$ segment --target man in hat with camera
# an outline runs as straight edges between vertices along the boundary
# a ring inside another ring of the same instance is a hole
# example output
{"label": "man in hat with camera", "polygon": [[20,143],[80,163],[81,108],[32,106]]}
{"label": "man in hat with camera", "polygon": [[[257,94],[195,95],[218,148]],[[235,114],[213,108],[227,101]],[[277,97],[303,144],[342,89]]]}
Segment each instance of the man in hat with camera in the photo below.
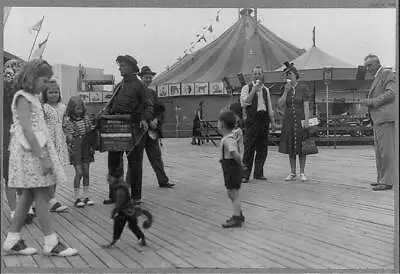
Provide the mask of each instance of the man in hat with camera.
{"label": "man in hat with camera", "polygon": [[139,74],[146,88],[147,96],[149,96],[153,103],[153,115],[152,119],[149,124],[148,137],[145,142],[145,149],[150,163],[156,175],[158,182],[159,187],[164,188],[172,188],[175,184],[170,183],[164,169],[164,165],[162,159],[160,146],[160,142],[159,138],[162,138],[162,131],[161,129],[164,116],[165,108],[163,104],[159,102],[157,92],[154,90],[149,88],[155,74],[148,66],[143,66]]}
{"label": "man in hat with camera", "polygon": [[248,183],[254,160],[254,179],[259,180],[267,180],[263,173],[263,169],[268,153],[268,142],[269,128],[270,122],[274,128],[275,126],[275,122],[272,107],[270,93],[268,88],[263,85],[263,69],[259,66],[253,67],[253,76],[252,82],[242,88],[240,99],[241,105],[244,110],[244,148],[243,163],[246,167],[243,174],[242,183]]}
{"label": "man in hat with camera", "polygon": [[[134,139],[135,147],[131,153],[127,152],[128,157],[128,169],[127,180],[131,187],[131,195],[133,200],[139,203],[141,201],[142,187],[142,170],[144,146],[147,134],[148,127],[153,115],[153,104],[151,98],[147,96],[145,86],[137,76],[139,69],[137,62],[132,56],[128,55],[118,56],[116,60],[119,66],[119,70],[123,79],[115,88],[112,97],[103,112],[111,115],[124,114],[130,114],[133,127]],[[108,161],[109,177],[118,178],[123,177],[123,155],[124,151],[110,151],[108,154]],[[114,203],[112,190],[110,186],[109,200],[105,200],[104,204]]]}

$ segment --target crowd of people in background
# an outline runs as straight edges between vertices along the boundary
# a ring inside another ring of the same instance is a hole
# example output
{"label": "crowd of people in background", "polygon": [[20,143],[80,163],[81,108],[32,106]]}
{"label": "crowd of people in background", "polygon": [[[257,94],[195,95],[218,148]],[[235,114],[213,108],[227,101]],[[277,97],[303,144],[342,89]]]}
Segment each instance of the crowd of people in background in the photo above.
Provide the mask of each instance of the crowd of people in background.
{"label": "crowd of people in background", "polygon": [[[52,67],[45,61],[37,59],[26,62],[12,60],[5,64],[5,90],[3,114],[4,119],[3,166],[6,195],[11,214],[11,225],[3,245],[5,252],[24,255],[36,254],[37,250],[26,245],[20,234],[23,225],[31,222],[32,216],[37,215],[44,235],[43,254],[59,256],[71,256],[79,253],[76,249],[69,247],[62,242],[52,228],[52,218],[49,212],[64,212],[69,208],[56,199],[56,186],[69,184],[63,168],[68,164],[74,167],[75,174],[73,180],[74,207],[79,208],[95,204],[89,193],[90,169],[97,146],[96,130],[100,115],[130,115],[133,132],[132,137],[135,145],[131,151],[108,151],[108,181],[120,181],[124,174],[124,153],[128,161],[125,180],[131,189],[131,199],[138,206],[142,201],[143,156],[145,150],[156,176],[160,188],[174,188],[165,172],[159,140],[162,136],[162,126],[165,108],[157,98],[157,92],[149,88],[155,74],[147,65],[139,69],[137,61],[130,55],[121,55],[116,58],[123,79],[114,89],[112,98],[99,114],[89,115],[84,101],[78,96],[71,97],[66,105],[62,103],[60,89],[53,75]],[[254,165],[253,179],[268,181],[264,173],[264,167],[268,154],[268,139],[270,127],[276,128],[276,113],[283,114],[282,133],[280,137],[279,152],[289,155],[290,170],[285,181],[296,181],[296,161],[298,157],[300,166],[299,178],[302,183],[307,180],[305,173],[306,154],[303,141],[309,138],[310,92],[306,84],[300,82],[299,73],[294,65],[286,62],[283,73],[287,79],[278,102],[279,111],[273,111],[269,89],[264,85],[263,70],[258,66],[254,67],[251,82],[242,87],[240,101],[222,110],[218,117],[218,130],[222,135],[220,160],[225,187],[233,208],[233,214],[222,226],[226,228],[242,226],[245,221],[239,194],[242,184],[250,182],[250,176]],[[394,159],[395,83],[394,71],[382,67],[377,56],[371,54],[365,58],[365,67],[375,77],[367,98],[361,102],[368,107],[370,118],[373,124],[377,172],[377,180],[372,184],[375,191],[392,189],[394,182]],[[203,101],[201,101],[193,122],[193,145],[201,143],[201,122],[203,118]],[[104,204],[116,203],[111,185],[108,199],[104,200]]]}

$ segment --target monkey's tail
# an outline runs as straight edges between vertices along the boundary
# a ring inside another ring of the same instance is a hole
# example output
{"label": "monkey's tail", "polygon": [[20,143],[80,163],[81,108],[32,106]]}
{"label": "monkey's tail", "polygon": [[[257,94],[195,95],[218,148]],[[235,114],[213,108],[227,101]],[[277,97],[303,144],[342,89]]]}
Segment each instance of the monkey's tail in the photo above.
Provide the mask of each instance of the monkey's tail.
{"label": "monkey's tail", "polygon": [[143,228],[145,229],[149,229],[152,225],[153,221],[153,217],[151,213],[147,210],[146,209],[142,209],[142,214],[147,218],[143,223]]}

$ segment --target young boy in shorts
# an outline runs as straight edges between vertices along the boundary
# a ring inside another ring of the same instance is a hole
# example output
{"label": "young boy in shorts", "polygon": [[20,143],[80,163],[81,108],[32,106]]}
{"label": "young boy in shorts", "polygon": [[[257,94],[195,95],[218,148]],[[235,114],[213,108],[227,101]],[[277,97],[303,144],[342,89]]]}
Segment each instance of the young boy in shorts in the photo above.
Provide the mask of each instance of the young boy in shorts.
{"label": "young boy in shorts", "polygon": [[243,169],[242,159],[240,151],[240,147],[237,139],[234,134],[233,130],[235,129],[237,121],[236,115],[231,111],[223,111],[218,118],[218,128],[223,137],[221,141],[221,163],[226,189],[233,206],[233,216],[223,224],[223,228],[240,227],[244,221],[244,217],[242,213],[239,195],[239,190],[241,186],[241,181]]}

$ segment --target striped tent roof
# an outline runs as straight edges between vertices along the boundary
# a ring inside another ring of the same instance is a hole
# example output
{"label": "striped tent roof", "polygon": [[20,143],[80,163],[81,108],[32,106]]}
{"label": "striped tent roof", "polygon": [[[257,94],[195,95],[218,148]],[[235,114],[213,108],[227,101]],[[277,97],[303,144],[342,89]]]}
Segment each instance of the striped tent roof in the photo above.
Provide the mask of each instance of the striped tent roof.
{"label": "striped tent roof", "polygon": [[215,40],[203,48],[191,54],[186,55],[167,70],[158,75],[153,81],[153,85],[180,83],[207,82],[221,81],[223,77],[227,77],[235,75],[240,72],[244,74],[250,73],[252,68],[256,65],[261,65],[265,71],[272,71],[279,67],[283,62],[294,59],[305,51],[285,41],[256,21],[256,19],[248,13],[242,13],[240,19]]}
{"label": "striped tent roof", "polygon": [[[345,62],[338,59],[326,53],[317,47],[313,46],[308,50],[304,53],[291,61],[298,70],[302,70],[321,69],[325,67],[342,68],[355,68],[356,66]],[[282,66],[275,71],[282,71],[286,66]]]}

